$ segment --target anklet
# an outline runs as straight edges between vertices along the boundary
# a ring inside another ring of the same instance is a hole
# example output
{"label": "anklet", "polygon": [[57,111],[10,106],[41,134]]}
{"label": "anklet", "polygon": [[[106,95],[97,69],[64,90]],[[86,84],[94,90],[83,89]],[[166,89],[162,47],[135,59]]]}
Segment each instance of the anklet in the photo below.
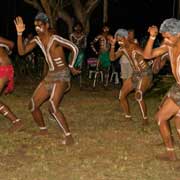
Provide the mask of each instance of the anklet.
{"label": "anklet", "polygon": [[126,113],[125,118],[131,118],[131,115],[127,115]]}
{"label": "anklet", "polygon": [[64,135],[66,136],[70,136],[72,134],[69,132]]}
{"label": "anklet", "polygon": [[17,120],[12,121],[13,124],[20,121],[20,119],[15,119]]}
{"label": "anklet", "polygon": [[169,151],[174,151],[174,148],[168,148],[167,146],[166,150]]}
{"label": "anklet", "polygon": [[41,131],[42,130],[46,130],[47,129],[46,125],[45,127],[39,127]]}

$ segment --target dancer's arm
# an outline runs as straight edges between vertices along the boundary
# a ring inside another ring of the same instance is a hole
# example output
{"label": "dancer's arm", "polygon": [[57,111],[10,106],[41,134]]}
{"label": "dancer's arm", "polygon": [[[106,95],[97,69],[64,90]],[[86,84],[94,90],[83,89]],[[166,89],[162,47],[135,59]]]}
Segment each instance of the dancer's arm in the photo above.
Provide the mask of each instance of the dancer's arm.
{"label": "dancer's arm", "polygon": [[120,47],[115,53],[115,47],[116,39],[112,37],[109,39],[110,45],[111,43],[110,52],[110,60],[113,61],[114,61],[118,58],[122,56],[123,52],[123,51],[120,50]]}
{"label": "dancer's arm", "polygon": [[29,43],[25,46],[23,42],[23,38],[22,35],[25,30],[25,25],[23,21],[22,17],[19,16],[15,18],[14,22],[16,27],[17,33],[17,43],[18,51],[19,55],[24,55],[33,50],[34,48],[35,46],[36,48],[36,43],[34,42]]}
{"label": "dancer's arm", "polygon": [[143,54],[144,58],[149,59],[151,59],[162,55],[166,53],[168,50],[167,46],[164,45],[157,48],[154,48],[153,50],[153,45],[155,40],[158,33],[158,28],[156,26],[152,26],[148,28],[148,31],[150,35],[149,34],[149,38],[144,49]]}

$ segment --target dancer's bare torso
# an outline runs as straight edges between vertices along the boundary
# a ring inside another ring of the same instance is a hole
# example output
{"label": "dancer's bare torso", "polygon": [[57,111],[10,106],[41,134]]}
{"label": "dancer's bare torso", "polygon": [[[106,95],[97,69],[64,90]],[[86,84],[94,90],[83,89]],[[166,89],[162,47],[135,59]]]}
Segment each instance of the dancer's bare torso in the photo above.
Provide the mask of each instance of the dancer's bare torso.
{"label": "dancer's bare torso", "polygon": [[133,71],[137,72],[141,72],[145,70],[146,68],[147,70],[148,65],[146,61],[145,61],[143,56],[142,54],[142,50],[136,43],[132,43],[129,45],[124,47],[120,47],[116,53],[116,56],[119,56],[123,54],[127,57],[130,63],[132,68],[133,68]]}
{"label": "dancer's bare torso", "polygon": [[167,46],[169,54],[169,56],[172,72],[178,84],[180,84],[180,49],[178,48],[174,48]]}
{"label": "dancer's bare torso", "polygon": [[83,33],[77,33],[75,32],[70,35],[70,39],[75,45],[76,43],[76,46],[80,49],[78,50],[82,49],[85,49],[86,47],[86,35]]}
{"label": "dancer's bare torso", "polygon": [[93,45],[91,45],[94,51],[97,51],[94,46],[95,43],[98,42],[99,42],[99,49],[98,53],[105,52],[109,50],[110,49],[110,45],[109,40],[111,36],[112,35],[105,35],[107,36],[103,35],[98,35],[93,41],[91,44]]}
{"label": "dancer's bare torso", "polygon": [[69,64],[73,66],[73,64],[74,64],[77,51],[75,46],[71,43],[65,39],[60,37],[61,36],[53,35],[51,36],[50,36],[48,40],[45,41],[40,39],[38,36],[35,36],[31,43],[35,43],[38,44],[44,54],[45,58],[49,68],[49,71],[56,71],[63,70],[67,65],[65,58],[64,49],[63,51],[63,46],[71,47],[73,49],[74,53],[71,64]]}

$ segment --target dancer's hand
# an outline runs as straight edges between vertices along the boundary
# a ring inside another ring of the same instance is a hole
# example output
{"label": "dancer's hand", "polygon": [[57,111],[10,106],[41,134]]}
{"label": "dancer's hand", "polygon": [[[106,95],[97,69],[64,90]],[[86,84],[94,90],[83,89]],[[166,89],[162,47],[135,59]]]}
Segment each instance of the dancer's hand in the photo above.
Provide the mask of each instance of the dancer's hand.
{"label": "dancer's hand", "polygon": [[111,37],[110,36],[109,41],[111,45],[111,46],[115,46],[116,40],[116,38]]}
{"label": "dancer's hand", "polygon": [[151,26],[148,28],[148,31],[151,37],[156,37],[158,34],[158,30],[157,26],[153,26],[155,25]]}
{"label": "dancer's hand", "polygon": [[17,33],[22,33],[25,29],[25,25],[23,21],[22,17],[19,16],[15,18],[14,23],[16,27]]}
{"label": "dancer's hand", "polygon": [[77,69],[76,69],[73,67],[71,67],[70,70],[73,75],[77,75],[81,73],[81,71]]}

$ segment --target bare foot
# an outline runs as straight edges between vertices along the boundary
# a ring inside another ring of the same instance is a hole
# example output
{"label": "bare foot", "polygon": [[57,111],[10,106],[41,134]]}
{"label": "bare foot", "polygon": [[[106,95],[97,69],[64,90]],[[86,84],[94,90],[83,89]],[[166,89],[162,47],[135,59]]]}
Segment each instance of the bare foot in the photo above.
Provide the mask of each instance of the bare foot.
{"label": "bare foot", "polygon": [[9,128],[8,132],[11,133],[17,132],[22,130],[24,127],[23,123],[20,121],[18,121],[14,123],[13,124],[11,128]]}
{"label": "bare foot", "polygon": [[158,160],[167,161],[177,161],[178,160],[174,152],[166,152],[168,153],[163,153],[156,156],[156,157]]}
{"label": "bare foot", "polygon": [[148,126],[149,124],[147,117],[146,119],[143,119],[142,125],[144,126]]}
{"label": "bare foot", "polygon": [[124,120],[120,122],[131,122],[132,120],[132,116],[130,115],[126,115],[128,114],[124,115]]}
{"label": "bare foot", "polygon": [[74,144],[74,140],[72,136],[73,135],[67,135],[69,136],[65,136],[65,138],[62,142],[63,145],[70,145]]}

